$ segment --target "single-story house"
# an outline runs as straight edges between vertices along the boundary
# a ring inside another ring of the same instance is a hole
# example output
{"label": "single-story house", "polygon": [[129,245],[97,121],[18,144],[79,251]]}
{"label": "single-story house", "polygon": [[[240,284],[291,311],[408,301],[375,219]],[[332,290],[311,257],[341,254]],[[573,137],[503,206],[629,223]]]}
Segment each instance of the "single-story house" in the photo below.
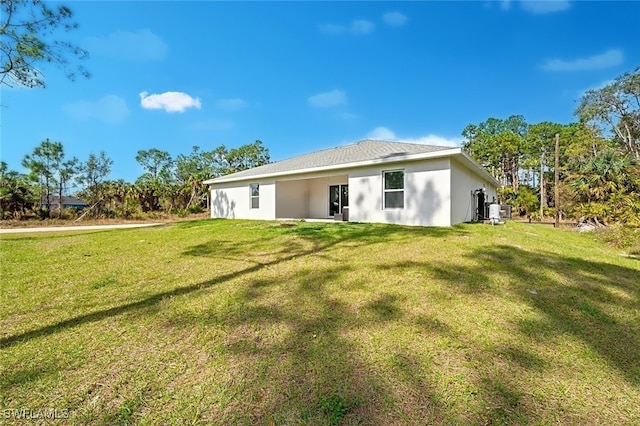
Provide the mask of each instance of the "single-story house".
{"label": "single-story house", "polygon": [[493,177],[460,148],[447,147],[385,141],[364,140],[356,143],[302,155],[205,181],[210,188],[211,218],[263,219],[323,219],[332,218],[357,222],[372,222],[424,226],[448,226],[484,217],[484,203],[496,199],[499,183]]}
{"label": "single-story house", "polygon": [[[62,209],[73,208],[81,210],[89,205],[85,202],[77,198],[69,196],[62,196]],[[49,205],[52,210],[60,210],[60,197],[57,195],[49,195]],[[41,208],[47,208],[47,197],[43,196],[41,199]]]}

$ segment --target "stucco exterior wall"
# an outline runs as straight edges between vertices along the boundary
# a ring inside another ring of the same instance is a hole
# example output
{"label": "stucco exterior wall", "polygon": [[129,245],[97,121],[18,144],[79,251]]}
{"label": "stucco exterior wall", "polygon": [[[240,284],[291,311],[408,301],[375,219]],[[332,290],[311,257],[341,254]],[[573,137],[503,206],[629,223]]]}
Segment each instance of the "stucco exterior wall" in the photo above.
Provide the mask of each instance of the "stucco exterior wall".
{"label": "stucco exterior wall", "polygon": [[305,218],[309,217],[309,180],[305,179],[304,180],[286,181],[282,181],[276,182],[276,218]]}
{"label": "stucco exterior wall", "polygon": [[[349,215],[349,221],[391,223],[407,225],[430,226],[449,226],[451,222],[450,197],[450,189],[451,181],[449,168],[450,160],[446,158],[425,161],[401,163],[355,169],[350,172],[349,179],[350,202]],[[383,209],[383,171],[404,170],[404,209]]]}
{"label": "stucco exterior wall", "polygon": [[[218,218],[257,219],[268,220],[272,220],[276,218],[276,210],[275,206],[276,196],[276,186],[274,181],[265,181],[258,180],[238,183],[233,183],[217,185],[211,191],[211,218]],[[250,183],[258,183],[260,186],[260,201],[259,208],[255,209],[251,208]]]}
{"label": "stucco exterior wall", "polygon": [[472,192],[476,190],[485,187],[486,201],[490,201],[497,198],[497,190],[495,184],[473,172],[462,164],[456,161],[451,161],[451,185],[452,189],[451,200],[451,223],[453,224],[465,222],[473,220],[475,212],[477,207]]}

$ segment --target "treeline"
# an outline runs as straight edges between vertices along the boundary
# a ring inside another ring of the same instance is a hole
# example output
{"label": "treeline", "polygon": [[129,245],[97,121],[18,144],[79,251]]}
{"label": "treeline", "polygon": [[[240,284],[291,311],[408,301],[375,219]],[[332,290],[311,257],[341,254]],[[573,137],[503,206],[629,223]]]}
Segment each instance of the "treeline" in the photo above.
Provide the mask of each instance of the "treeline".
{"label": "treeline", "polygon": [[[605,87],[588,91],[583,95],[575,112],[578,121],[568,124],[545,122],[530,124],[522,116],[514,115],[505,119],[490,118],[481,123],[468,125],[461,134],[466,138],[462,147],[504,185],[500,192],[501,202],[513,205],[520,214],[536,220],[553,217],[558,204],[561,218],[602,225],[617,223],[640,228],[640,67],[631,72],[624,74]],[[203,184],[204,180],[268,163],[270,159],[268,151],[259,140],[231,150],[221,146],[211,151],[204,151],[195,146],[189,154],[178,155],[174,160],[168,152],[153,148],[139,151],[135,159],[146,171],[133,183],[117,180],[107,180],[114,162],[104,153],[92,154],[83,162],[74,157],[67,160],[62,143],[46,139],[23,159],[22,165],[30,172],[23,174],[9,170],[6,163],[0,161],[0,219],[64,216],[62,208],[52,209],[51,198],[67,195],[72,188],[79,188],[74,194],[89,204],[85,214],[98,218],[132,218],[161,212],[182,214],[204,211],[208,206],[208,190]],[[558,200],[555,196],[555,136],[559,137]]]}
{"label": "treeline", "polygon": [[86,161],[66,157],[62,143],[47,139],[24,157],[22,164],[29,172],[24,174],[8,169],[6,162],[0,162],[0,219],[48,218],[76,216],[79,212],[71,210],[65,211],[58,201],[71,193],[89,204],[81,214],[95,218],[144,218],[159,213],[183,215],[205,211],[208,205],[208,190],[201,182],[205,180],[265,164],[270,161],[268,149],[259,140],[230,150],[223,146],[205,152],[195,145],[189,154],[181,154],[174,158],[166,151],[154,148],[137,151],[136,160],[146,171],[133,183],[122,180],[107,180],[114,161],[104,152],[90,154]]}
{"label": "treeline", "polygon": [[[516,115],[503,119],[490,118],[482,123],[467,125],[462,134],[465,138],[463,148],[502,183],[501,202],[513,205],[520,213],[534,219],[555,215],[555,207],[559,204],[561,217],[601,225],[617,223],[640,228],[640,67],[634,71],[622,75],[603,88],[590,90],[583,95],[575,112],[578,122],[567,124],[544,122],[529,125],[522,116]],[[559,136],[559,200],[554,200],[555,136]]]}

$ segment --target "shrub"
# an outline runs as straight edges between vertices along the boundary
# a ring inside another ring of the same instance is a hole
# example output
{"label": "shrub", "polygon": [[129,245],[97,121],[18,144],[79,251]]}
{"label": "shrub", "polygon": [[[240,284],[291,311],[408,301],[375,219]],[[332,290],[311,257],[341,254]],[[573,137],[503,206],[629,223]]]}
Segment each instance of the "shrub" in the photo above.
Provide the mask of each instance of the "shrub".
{"label": "shrub", "polygon": [[598,228],[594,233],[597,239],[613,247],[624,249],[628,249],[633,253],[640,253],[640,229],[636,228],[633,228],[621,225],[613,225],[608,227]]}
{"label": "shrub", "polygon": [[187,210],[189,214],[196,214],[201,213],[205,211],[203,207],[198,204],[194,204],[190,206],[189,206]]}

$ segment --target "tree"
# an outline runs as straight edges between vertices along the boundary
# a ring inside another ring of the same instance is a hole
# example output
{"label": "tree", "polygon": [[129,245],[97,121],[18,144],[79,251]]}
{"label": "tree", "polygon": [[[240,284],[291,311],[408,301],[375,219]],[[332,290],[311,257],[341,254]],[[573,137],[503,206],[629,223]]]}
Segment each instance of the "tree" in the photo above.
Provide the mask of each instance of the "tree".
{"label": "tree", "polygon": [[540,218],[544,218],[544,208],[548,206],[547,199],[547,182],[545,174],[549,168],[548,164],[552,163],[555,135],[561,133],[564,126],[558,123],[550,122],[541,122],[529,126],[527,134],[525,138],[525,151],[526,159],[523,163],[532,169],[532,176],[538,171],[539,194],[539,202]]}
{"label": "tree", "polygon": [[106,207],[106,215],[110,217],[116,216],[121,217],[128,217],[133,213],[138,210],[139,206],[138,202],[135,199],[135,186],[121,179],[117,180],[113,180],[105,181],[99,184],[100,190],[102,194],[102,198],[107,203]]}
{"label": "tree", "polygon": [[7,208],[11,193],[9,187],[8,170],[8,166],[6,162],[0,160],[0,219],[4,219],[5,215],[5,212]]}
{"label": "tree", "polygon": [[226,157],[229,168],[227,173],[233,173],[270,163],[270,156],[268,150],[259,139],[256,141],[250,144],[246,144],[228,151]]}
{"label": "tree", "polygon": [[175,172],[178,184],[181,188],[182,192],[187,200],[183,207],[187,209],[192,205],[201,205],[206,196],[206,189],[202,182],[213,177],[216,172],[216,163],[217,155],[221,151],[202,151],[199,146],[194,146],[190,155],[185,155],[181,154],[177,156],[175,164]]}
{"label": "tree", "polygon": [[78,178],[78,182],[83,185],[88,189],[94,188],[110,174],[113,161],[104,151],[100,151],[99,155],[92,153],[90,153],[87,161],[81,164],[79,168],[80,172]]}
{"label": "tree", "polygon": [[204,151],[195,145],[189,155],[178,155],[174,164],[174,173],[175,181],[170,195],[174,196],[180,207],[187,209],[194,205],[206,207],[207,188],[201,183],[205,180],[269,163],[269,151],[261,141],[257,140],[252,143],[228,150],[224,145],[218,147],[210,151]]}
{"label": "tree", "polygon": [[136,160],[147,171],[136,180],[136,185],[141,193],[141,203],[143,210],[150,211],[158,210],[160,207],[160,201],[163,196],[168,196],[170,199],[174,192],[172,187],[173,175],[173,161],[170,154],[166,151],[161,150],[154,148],[137,151]]}
{"label": "tree", "polygon": [[576,205],[575,214],[585,220],[594,222],[598,224],[617,221],[633,226],[640,226],[640,167],[636,159],[628,155],[611,150],[599,154],[583,164],[573,173],[566,178],[566,183],[572,192],[571,196]]}
{"label": "tree", "polygon": [[58,214],[61,218],[63,207],[63,195],[68,189],[69,184],[72,182],[79,172],[79,162],[77,158],[73,157],[71,159],[61,163],[57,171],[57,178],[56,176],[58,195],[58,205],[59,209]]}
{"label": "tree", "polygon": [[32,178],[39,183],[40,189],[40,199],[46,204],[49,218],[51,217],[51,193],[55,190],[58,196],[59,216],[62,214],[63,202],[63,197],[68,188],[69,183],[74,179],[78,171],[78,160],[74,157],[64,162],[65,155],[63,146],[61,142],[53,142],[47,139],[36,147],[31,155],[25,156],[22,163],[23,166],[30,169]]}
{"label": "tree", "polygon": [[139,150],[136,156],[136,160],[150,175],[151,179],[155,181],[160,177],[161,173],[166,173],[170,168],[172,164],[171,155],[166,151],[159,150],[155,148],[152,148],[148,150]]}
{"label": "tree", "polygon": [[579,105],[575,112],[582,121],[611,131],[614,137],[623,150],[640,160],[640,66],[632,72],[626,73],[616,78],[614,82],[602,88],[589,90],[582,97]]}
{"label": "tree", "polygon": [[48,217],[51,218],[51,198],[50,196],[56,182],[55,177],[57,172],[60,168],[64,155],[62,143],[58,142],[53,142],[48,139],[42,141],[40,145],[36,147],[31,155],[26,155],[21,164],[26,168],[30,169],[30,176],[38,183],[40,203],[44,200],[47,210]]}
{"label": "tree", "polygon": [[113,161],[103,150],[97,155],[91,152],[86,162],[80,164],[77,180],[80,185],[83,186],[83,195],[90,204],[90,209],[98,208],[92,214],[99,217],[102,209],[98,205],[104,197],[101,196],[101,182],[110,174]]}
{"label": "tree", "polygon": [[526,215],[530,221],[532,217],[536,212],[538,205],[538,196],[534,190],[534,189],[526,185],[521,185],[512,200],[513,206],[518,212],[521,216]]}
{"label": "tree", "polygon": [[586,162],[602,153],[617,149],[616,145],[613,141],[602,136],[601,130],[594,126],[587,123],[582,122],[572,124],[573,130],[568,138],[564,138],[564,151],[566,166],[567,170],[575,170]]}
{"label": "tree", "polygon": [[26,213],[27,208],[33,204],[33,196],[28,177],[13,170],[8,170],[7,163],[0,161],[0,219],[4,219],[10,215],[15,218]]}
{"label": "tree", "polygon": [[518,190],[520,164],[522,153],[523,139],[527,131],[528,126],[523,116],[513,115],[504,120],[494,118],[490,118],[478,125],[469,124],[461,133],[466,139],[462,146],[472,157],[486,168],[504,185],[510,185],[514,190]]}
{"label": "tree", "polygon": [[44,74],[37,64],[54,64],[63,69],[67,77],[73,81],[78,75],[88,78],[90,73],[80,65],[75,67],[71,66],[70,57],[75,57],[81,60],[88,56],[87,51],[70,42],[58,39],[48,40],[57,36],[59,32],[67,32],[77,28],[78,24],[73,21],[73,12],[66,6],[50,7],[41,0],[2,0],[0,8],[0,86],[4,84],[9,87],[20,86],[32,88],[46,86]]}

